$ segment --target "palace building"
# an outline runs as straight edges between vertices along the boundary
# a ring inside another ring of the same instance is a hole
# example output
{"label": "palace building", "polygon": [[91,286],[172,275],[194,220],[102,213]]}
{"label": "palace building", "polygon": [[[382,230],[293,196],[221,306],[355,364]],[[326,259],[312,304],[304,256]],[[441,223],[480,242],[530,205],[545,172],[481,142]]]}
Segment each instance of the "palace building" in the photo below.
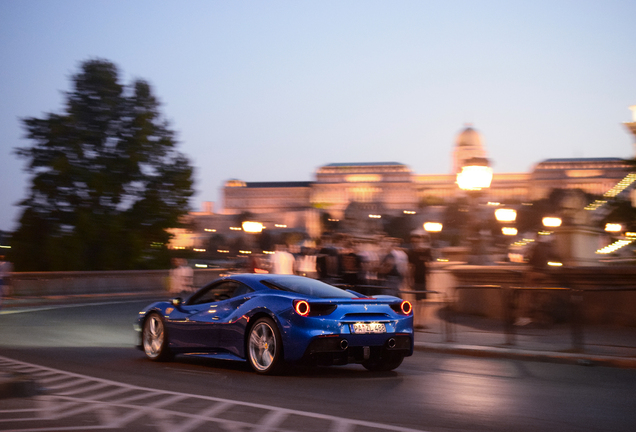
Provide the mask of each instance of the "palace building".
{"label": "palace building", "polygon": [[[338,218],[342,217],[348,205],[353,202],[377,203],[390,213],[400,213],[404,211],[415,211],[428,203],[447,203],[455,199],[460,192],[456,182],[456,176],[467,161],[473,158],[487,158],[479,132],[468,126],[458,136],[452,152],[453,172],[449,174],[415,174],[407,165],[396,162],[378,162],[332,163],[317,169],[314,182],[247,182],[232,180],[226,182],[224,189],[224,214],[238,214],[245,212],[256,214],[313,209],[321,209]],[[530,173],[494,173],[490,187],[484,192],[490,201],[515,202],[532,201],[547,197],[553,188],[580,189],[591,194],[602,194],[623,178],[630,169],[629,163],[619,158],[577,158],[573,159],[549,159],[538,163]]]}
{"label": "palace building", "polygon": [[[416,212],[430,205],[441,205],[452,202],[462,193],[457,184],[457,175],[469,160],[476,158],[488,160],[481,135],[471,126],[467,126],[457,135],[451,155],[453,162],[452,172],[448,174],[416,174],[407,165],[397,162],[374,162],[331,163],[317,169],[314,181],[250,182],[234,179],[226,182],[223,189],[223,214],[214,214],[210,207],[202,212],[191,213],[190,218],[195,231],[189,236],[177,235],[191,247],[215,232],[228,234],[237,229],[237,215],[250,214],[268,229],[291,229],[304,230],[312,239],[320,236],[320,218],[323,213],[334,219],[343,219],[348,207],[355,203],[358,207],[362,204],[381,213],[394,216],[409,212]],[[613,187],[633,169],[629,162],[619,158],[574,158],[570,159],[550,159],[539,162],[530,173],[494,173],[489,187],[481,193],[485,200],[503,203],[522,203],[547,197],[554,188],[579,189],[592,194],[601,195]],[[625,124],[636,136],[636,110],[634,123]]]}

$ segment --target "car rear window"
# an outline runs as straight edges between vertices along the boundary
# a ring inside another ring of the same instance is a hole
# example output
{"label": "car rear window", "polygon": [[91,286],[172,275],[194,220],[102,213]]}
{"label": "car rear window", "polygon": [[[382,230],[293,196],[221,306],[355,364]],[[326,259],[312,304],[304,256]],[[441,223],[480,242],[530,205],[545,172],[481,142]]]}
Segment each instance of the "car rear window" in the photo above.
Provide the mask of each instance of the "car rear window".
{"label": "car rear window", "polygon": [[293,292],[313,297],[322,298],[354,298],[359,296],[352,293],[317,280],[308,278],[293,276],[280,276],[266,279],[268,280],[261,280],[262,283],[270,288]]}

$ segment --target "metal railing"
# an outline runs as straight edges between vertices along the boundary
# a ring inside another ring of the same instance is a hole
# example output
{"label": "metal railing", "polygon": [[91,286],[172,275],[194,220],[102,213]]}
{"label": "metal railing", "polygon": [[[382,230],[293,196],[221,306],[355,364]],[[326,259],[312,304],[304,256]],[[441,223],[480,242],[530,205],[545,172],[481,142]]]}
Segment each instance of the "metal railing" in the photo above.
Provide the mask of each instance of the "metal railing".
{"label": "metal railing", "polygon": [[[502,332],[505,338],[505,345],[516,345],[517,331],[516,320],[520,317],[518,313],[520,306],[519,298],[522,293],[539,294],[548,294],[547,298],[537,300],[537,296],[529,296],[528,302],[536,301],[533,305],[535,314],[545,314],[547,321],[542,323],[549,327],[554,324],[550,315],[559,313],[556,309],[560,307],[557,302],[553,301],[557,293],[564,293],[567,299],[565,315],[570,328],[571,348],[572,352],[583,352],[585,348],[583,306],[584,308],[584,293],[592,292],[636,291],[636,287],[590,288],[581,289],[561,286],[517,286],[495,285],[460,285],[455,287],[455,291],[482,289],[491,289],[500,290],[502,298]],[[450,325],[454,326],[459,315],[456,309],[457,296],[447,304]],[[452,330],[446,332],[448,341],[453,341],[452,336],[457,333]]]}

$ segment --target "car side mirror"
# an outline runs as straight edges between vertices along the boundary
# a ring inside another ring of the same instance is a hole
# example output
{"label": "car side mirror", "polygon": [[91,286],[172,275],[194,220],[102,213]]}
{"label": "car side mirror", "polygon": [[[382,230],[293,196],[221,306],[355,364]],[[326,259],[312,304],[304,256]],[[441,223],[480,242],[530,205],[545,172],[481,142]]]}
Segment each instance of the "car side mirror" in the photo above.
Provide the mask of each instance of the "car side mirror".
{"label": "car side mirror", "polygon": [[178,307],[183,303],[183,301],[181,297],[178,297],[171,299],[171,302],[173,306]]}

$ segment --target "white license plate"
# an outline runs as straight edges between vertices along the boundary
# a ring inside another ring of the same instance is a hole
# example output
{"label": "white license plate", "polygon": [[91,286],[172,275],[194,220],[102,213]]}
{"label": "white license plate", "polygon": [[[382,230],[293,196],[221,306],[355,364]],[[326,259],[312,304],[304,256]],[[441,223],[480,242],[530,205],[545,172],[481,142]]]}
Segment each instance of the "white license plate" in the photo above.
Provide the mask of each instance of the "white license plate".
{"label": "white license plate", "polygon": [[384,323],[373,322],[367,323],[363,323],[355,323],[351,324],[351,331],[356,334],[382,333],[386,333],[386,328]]}

